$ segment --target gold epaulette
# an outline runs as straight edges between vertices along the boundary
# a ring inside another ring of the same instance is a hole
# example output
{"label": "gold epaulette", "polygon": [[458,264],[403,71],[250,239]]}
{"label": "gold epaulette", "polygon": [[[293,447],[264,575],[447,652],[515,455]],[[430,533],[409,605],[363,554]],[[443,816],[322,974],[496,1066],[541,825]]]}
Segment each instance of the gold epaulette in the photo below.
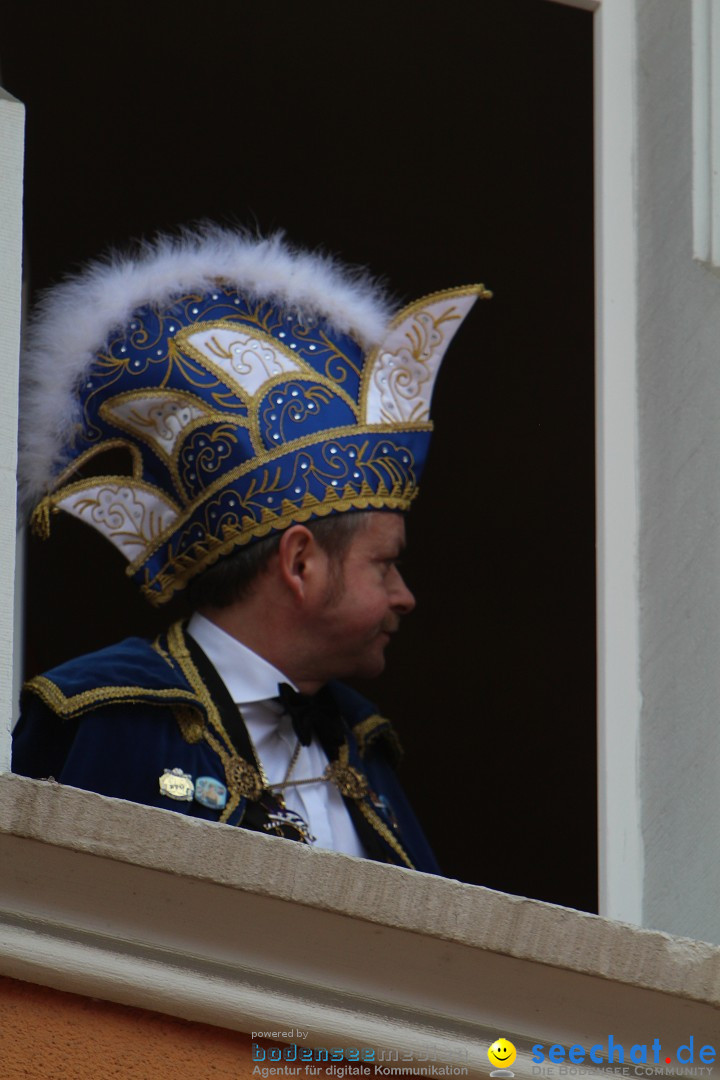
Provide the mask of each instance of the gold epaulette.
{"label": "gold epaulette", "polygon": [[402,757],[403,751],[399,738],[391,722],[379,714],[373,714],[356,723],[352,729],[360,755],[364,757],[368,749],[380,739],[384,740],[387,744],[392,757],[396,761]]}

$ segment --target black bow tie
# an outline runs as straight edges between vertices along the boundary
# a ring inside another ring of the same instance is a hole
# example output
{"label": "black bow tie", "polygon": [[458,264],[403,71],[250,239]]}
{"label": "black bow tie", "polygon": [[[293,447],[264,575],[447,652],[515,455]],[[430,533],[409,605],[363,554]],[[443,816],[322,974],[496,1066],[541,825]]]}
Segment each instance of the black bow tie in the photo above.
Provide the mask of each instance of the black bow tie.
{"label": "black bow tie", "polygon": [[279,683],[278,688],[278,698],[285,713],[290,716],[294,730],[302,746],[309,746],[315,733],[327,751],[329,745],[335,748],[342,743],[344,736],[342,718],[334,698],[325,687],[312,696],[299,693],[286,683]]}

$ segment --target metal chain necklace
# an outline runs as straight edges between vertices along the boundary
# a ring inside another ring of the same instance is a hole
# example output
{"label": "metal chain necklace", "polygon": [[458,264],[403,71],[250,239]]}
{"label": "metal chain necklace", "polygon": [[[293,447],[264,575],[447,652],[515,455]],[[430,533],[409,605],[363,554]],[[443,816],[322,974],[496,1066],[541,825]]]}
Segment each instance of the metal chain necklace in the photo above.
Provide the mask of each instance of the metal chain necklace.
{"label": "metal chain necklace", "polygon": [[298,786],[322,782],[328,782],[329,778],[326,774],[327,770],[322,776],[299,779],[291,779],[292,774],[298,761],[302,746],[300,740],[298,739],[283,781],[278,783],[268,785],[270,791],[274,793],[283,791],[287,788],[293,786]]}

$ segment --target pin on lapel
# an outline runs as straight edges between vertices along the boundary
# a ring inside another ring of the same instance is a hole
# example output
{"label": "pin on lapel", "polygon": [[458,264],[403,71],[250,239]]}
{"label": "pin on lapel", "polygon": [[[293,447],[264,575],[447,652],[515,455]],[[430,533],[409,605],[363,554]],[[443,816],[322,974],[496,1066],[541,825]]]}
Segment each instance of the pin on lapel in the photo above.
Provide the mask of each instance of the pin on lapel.
{"label": "pin on lapel", "polygon": [[163,775],[159,777],[159,788],[162,795],[177,801],[192,801],[195,791],[195,787],[191,775],[178,768],[164,769]]}
{"label": "pin on lapel", "polygon": [[194,797],[197,802],[210,809],[222,810],[226,805],[228,797],[227,787],[221,782],[214,777],[206,776],[201,776],[196,779]]}

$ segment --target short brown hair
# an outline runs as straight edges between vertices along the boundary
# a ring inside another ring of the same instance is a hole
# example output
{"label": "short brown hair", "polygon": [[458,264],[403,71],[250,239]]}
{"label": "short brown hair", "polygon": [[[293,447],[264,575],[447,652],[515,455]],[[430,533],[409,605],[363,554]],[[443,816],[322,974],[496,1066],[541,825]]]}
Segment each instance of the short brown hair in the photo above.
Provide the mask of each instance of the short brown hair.
{"label": "short brown hair", "polygon": [[[190,581],[187,587],[187,600],[192,610],[210,607],[221,609],[246,597],[258,575],[266,569],[271,558],[278,550],[283,533],[279,532],[236,551],[222,559]],[[353,512],[333,515],[329,517],[308,522],[306,526],[339,570],[353,536],[366,523],[366,512]]]}

